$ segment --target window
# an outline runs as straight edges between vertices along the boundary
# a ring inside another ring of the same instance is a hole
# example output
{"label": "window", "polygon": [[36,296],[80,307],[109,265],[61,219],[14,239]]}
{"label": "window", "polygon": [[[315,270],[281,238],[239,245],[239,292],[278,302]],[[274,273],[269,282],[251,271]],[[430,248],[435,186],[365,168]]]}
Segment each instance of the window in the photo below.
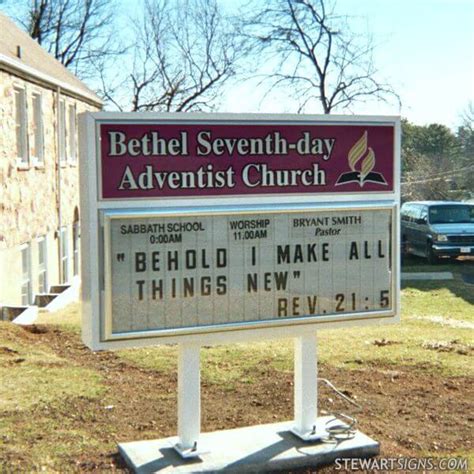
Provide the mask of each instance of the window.
{"label": "window", "polygon": [[419,220],[420,223],[426,223],[428,220],[428,208],[425,206],[423,206],[420,211]]}
{"label": "window", "polygon": [[28,165],[27,136],[27,119],[26,98],[25,89],[14,89],[15,101],[15,110],[16,132],[16,150],[19,164],[24,165]]}
{"label": "window", "polygon": [[76,146],[76,109],[75,105],[70,105],[68,109],[68,132],[67,136],[68,140],[68,157],[69,161],[74,163],[77,159]]}
{"label": "window", "polygon": [[421,207],[417,205],[413,205],[413,208],[411,212],[411,221],[415,223],[418,222],[421,216],[421,213],[422,207]]}
{"label": "window", "polygon": [[66,108],[65,101],[61,99],[59,106],[58,128],[59,138],[59,157],[60,163],[65,163],[67,158],[66,153]]}
{"label": "window", "polygon": [[47,272],[47,253],[46,238],[42,237],[38,239],[38,293],[47,293],[48,289]]}
{"label": "window", "polygon": [[32,98],[33,110],[33,134],[34,134],[32,154],[37,164],[44,164],[44,150],[43,127],[42,104],[42,96],[38,93],[34,93]]}
{"label": "window", "polygon": [[410,220],[410,216],[411,206],[406,204],[402,206],[401,211],[401,219],[408,222]]}
{"label": "window", "polygon": [[80,230],[79,223],[75,222],[73,226],[73,271],[74,275],[78,275],[79,273],[79,246]]}
{"label": "window", "polygon": [[67,231],[67,227],[62,227],[60,231],[60,243],[61,265],[61,279],[62,283],[66,283],[69,278],[69,252]]}
{"label": "window", "polygon": [[30,252],[30,248],[29,244],[21,248],[22,273],[21,288],[21,305],[25,306],[29,305],[32,301],[31,271],[31,267],[30,262],[31,258]]}
{"label": "window", "polygon": [[432,224],[459,224],[466,223],[464,224],[474,223],[474,205],[464,205],[458,204],[460,205],[447,205],[430,207],[429,212],[429,219]]}

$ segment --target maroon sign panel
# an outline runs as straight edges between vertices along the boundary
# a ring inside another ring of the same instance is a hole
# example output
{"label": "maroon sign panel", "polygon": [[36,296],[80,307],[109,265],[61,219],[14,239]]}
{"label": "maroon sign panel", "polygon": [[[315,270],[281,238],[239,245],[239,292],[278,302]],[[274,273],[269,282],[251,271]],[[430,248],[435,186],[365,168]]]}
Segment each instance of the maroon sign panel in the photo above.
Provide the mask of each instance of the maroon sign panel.
{"label": "maroon sign panel", "polygon": [[101,174],[102,199],[156,198],[161,197],[240,195],[262,194],[394,192],[394,126],[384,125],[344,124],[332,125],[299,123],[290,125],[282,124],[219,124],[101,123],[100,128]]}

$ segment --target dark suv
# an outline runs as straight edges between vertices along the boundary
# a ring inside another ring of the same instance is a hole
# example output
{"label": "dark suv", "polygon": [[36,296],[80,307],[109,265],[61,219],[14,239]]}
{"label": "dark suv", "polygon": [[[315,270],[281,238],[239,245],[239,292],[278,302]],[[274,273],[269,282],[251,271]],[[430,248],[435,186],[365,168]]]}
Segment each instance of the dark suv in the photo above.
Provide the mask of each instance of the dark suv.
{"label": "dark suv", "polygon": [[412,254],[428,258],[429,263],[436,263],[439,257],[454,257],[470,255],[474,255],[474,204],[458,202],[437,201],[406,202],[401,208],[401,241],[403,254]]}

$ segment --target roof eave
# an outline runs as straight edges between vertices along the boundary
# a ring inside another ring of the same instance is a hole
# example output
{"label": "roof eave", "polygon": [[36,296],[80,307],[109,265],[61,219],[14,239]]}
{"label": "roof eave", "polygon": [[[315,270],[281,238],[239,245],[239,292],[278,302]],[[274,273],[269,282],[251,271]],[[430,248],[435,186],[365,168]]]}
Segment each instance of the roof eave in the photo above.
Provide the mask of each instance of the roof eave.
{"label": "roof eave", "polygon": [[17,75],[19,75],[26,79],[32,79],[41,84],[54,88],[58,88],[90,104],[102,109],[103,103],[100,98],[91,92],[90,94],[65,82],[43,73],[10,57],[0,53],[0,68]]}

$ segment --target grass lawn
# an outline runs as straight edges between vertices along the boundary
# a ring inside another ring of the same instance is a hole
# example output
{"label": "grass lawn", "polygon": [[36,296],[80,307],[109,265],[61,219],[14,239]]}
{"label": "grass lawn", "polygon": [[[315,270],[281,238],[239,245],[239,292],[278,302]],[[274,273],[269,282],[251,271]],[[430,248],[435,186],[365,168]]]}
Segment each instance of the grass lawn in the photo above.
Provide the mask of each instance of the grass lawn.
{"label": "grass lawn", "polygon": [[[80,340],[80,306],[72,305],[60,312],[41,316],[37,326],[26,328],[0,322],[0,472],[7,470],[85,471],[124,469],[116,453],[116,442],[172,436],[176,431],[176,348],[172,346],[94,353],[83,346]],[[452,271],[456,279],[447,281],[403,281],[401,324],[319,331],[318,335],[321,376],[326,377],[358,399],[364,410],[358,414],[364,432],[382,441],[382,455],[436,456],[457,454],[471,457],[473,381],[473,363],[474,285],[464,282],[462,274],[474,274],[474,262],[453,262],[430,266],[417,259],[406,261],[403,271]],[[289,419],[292,415],[292,388],[293,344],[290,339],[266,342],[228,345],[202,349],[203,431]],[[320,410],[351,409],[334,400],[334,395],[321,388]]]}
{"label": "grass lawn", "polygon": [[[404,272],[454,271],[455,279],[443,281],[408,281],[402,284],[402,324],[373,326],[345,329],[323,330],[318,333],[320,361],[338,367],[358,367],[363,363],[404,364],[424,371],[431,370],[447,375],[474,375],[474,366],[470,357],[463,356],[465,351],[472,351],[472,329],[444,324],[442,319],[454,325],[453,319],[474,323],[474,285],[464,284],[458,270],[474,273],[474,261],[464,265],[458,262],[436,266],[424,265],[422,260],[413,258],[404,268]],[[208,348],[203,351],[203,379],[223,383],[241,379],[249,370],[260,366],[263,361],[271,360],[273,367],[290,373],[293,369],[293,340],[279,340],[260,343],[239,344]],[[176,370],[176,347],[159,347],[154,348],[126,350],[119,353],[121,357],[148,368],[159,368],[163,370]],[[218,369],[223,360],[228,360],[220,375]],[[427,349],[437,344],[442,344],[439,351]]]}

